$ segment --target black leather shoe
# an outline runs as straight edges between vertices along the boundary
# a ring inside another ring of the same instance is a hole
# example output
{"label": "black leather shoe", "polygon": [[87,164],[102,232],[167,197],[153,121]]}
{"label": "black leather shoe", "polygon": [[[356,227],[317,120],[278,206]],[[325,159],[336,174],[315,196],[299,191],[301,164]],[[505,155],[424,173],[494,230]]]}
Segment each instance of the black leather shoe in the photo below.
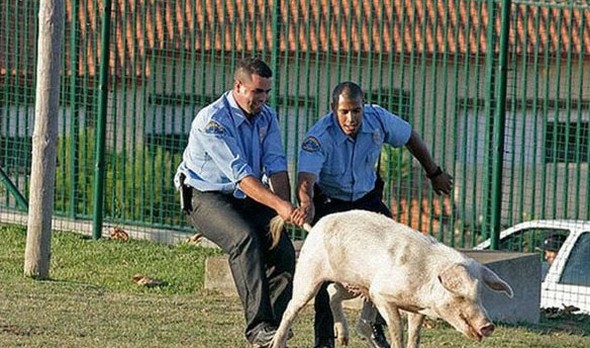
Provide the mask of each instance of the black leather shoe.
{"label": "black leather shoe", "polygon": [[[265,348],[270,347],[277,330],[271,327],[264,327],[258,332],[252,342],[253,348]],[[288,332],[287,339],[289,340],[295,336],[291,328]]]}
{"label": "black leather shoe", "polygon": [[388,343],[386,338],[384,334],[383,325],[371,323],[363,319],[359,319],[356,326],[357,332],[361,338],[367,342],[367,347],[372,348],[390,348],[390,344]]}
{"label": "black leather shoe", "polygon": [[272,340],[276,333],[276,329],[274,328],[268,327],[264,327],[258,331],[251,343],[252,343],[253,348],[269,348],[272,342]]}

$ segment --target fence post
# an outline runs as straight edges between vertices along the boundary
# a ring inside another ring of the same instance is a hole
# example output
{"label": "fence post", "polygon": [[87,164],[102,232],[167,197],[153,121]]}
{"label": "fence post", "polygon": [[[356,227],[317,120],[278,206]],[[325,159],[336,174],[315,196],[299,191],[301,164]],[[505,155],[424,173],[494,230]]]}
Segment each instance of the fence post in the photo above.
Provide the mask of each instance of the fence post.
{"label": "fence post", "polygon": [[501,28],[499,42],[499,60],[497,76],[498,81],[495,85],[496,102],[493,129],[493,151],[492,174],[491,229],[491,250],[499,250],[499,239],[501,227],[502,197],[502,184],[504,155],[505,133],[506,109],[507,71],[508,40],[510,25],[511,0],[503,0],[501,12]]}
{"label": "fence post", "polygon": [[76,160],[78,156],[79,127],[78,116],[78,104],[76,94],[77,88],[78,66],[78,30],[77,31],[79,20],[78,15],[78,8],[79,0],[72,0],[72,13],[76,15],[71,16],[70,53],[70,88],[69,92],[70,98],[70,108],[71,112],[70,121],[70,142],[69,146],[70,152],[70,163],[64,163],[70,167],[70,174],[69,179],[71,183],[69,195],[70,196],[69,213],[70,218],[75,219],[77,215],[77,201],[79,178],[80,174],[79,169],[79,164]]}
{"label": "fence post", "polygon": [[490,232],[491,216],[490,210],[493,209],[491,200],[492,190],[492,174],[490,162],[492,162],[494,157],[494,152],[492,148],[494,133],[493,125],[494,121],[495,107],[494,100],[497,80],[496,75],[495,49],[497,40],[497,35],[495,25],[497,14],[496,0],[487,0],[488,17],[488,21],[486,37],[486,48],[485,63],[486,69],[485,76],[486,86],[484,98],[485,126],[486,133],[483,136],[485,137],[484,146],[484,165],[482,171],[482,216],[483,216],[481,228],[483,238],[487,239],[491,236]]}
{"label": "fence post", "polygon": [[104,192],[105,170],[105,148],[106,124],[108,97],[108,83],[110,43],[111,0],[105,0],[103,6],[103,12],[101,34],[101,56],[99,83],[99,107],[96,134],[96,153],[94,183],[93,202],[94,202],[93,209],[93,226],[92,235],[95,240],[100,238],[102,234]]}
{"label": "fence post", "polygon": [[273,44],[271,50],[271,60],[270,65],[275,76],[274,81],[274,85],[271,91],[271,101],[272,107],[276,110],[278,103],[278,88],[280,84],[278,71],[279,73],[278,64],[278,53],[280,46],[281,39],[280,38],[280,1],[274,1],[273,7],[272,20]]}

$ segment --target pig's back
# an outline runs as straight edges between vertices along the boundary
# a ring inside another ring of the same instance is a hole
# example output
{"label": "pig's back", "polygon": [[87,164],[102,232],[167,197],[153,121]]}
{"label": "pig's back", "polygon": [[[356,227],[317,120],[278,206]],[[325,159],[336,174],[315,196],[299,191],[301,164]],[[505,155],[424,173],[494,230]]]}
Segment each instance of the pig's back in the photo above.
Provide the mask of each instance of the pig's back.
{"label": "pig's back", "polygon": [[396,266],[402,269],[408,267],[415,268],[426,262],[431,265],[450,259],[459,260],[463,258],[459,253],[432,238],[414,230],[383,215],[371,212],[358,210],[327,215],[319,221],[314,228],[321,232],[316,236],[325,247],[325,252],[329,254],[329,259],[333,268],[338,268],[344,265],[352,272],[356,269],[362,269],[364,276],[370,277],[382,271],[384,267]]}

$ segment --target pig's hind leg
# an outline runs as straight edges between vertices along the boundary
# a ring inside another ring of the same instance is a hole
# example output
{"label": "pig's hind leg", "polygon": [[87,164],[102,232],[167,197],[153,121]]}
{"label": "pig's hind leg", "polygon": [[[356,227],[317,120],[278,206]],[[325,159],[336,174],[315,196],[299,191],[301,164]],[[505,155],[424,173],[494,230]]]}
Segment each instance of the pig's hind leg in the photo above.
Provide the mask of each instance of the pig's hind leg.
{"label": "pig's hind leg", "polygon": [[342,306],[342,301],[350,299],[359,296],[350,292],[340,283],[331,283],[327,289],[330,300],[330,307],[333,315],[334,323],[334,330],[337,342],[341,345],[348,346],[350,334],[349,333],[348,325]]}
{"label": "pig's hind leg", "polygon": [[316,295],[325,279],[325,277],[321,277],[321,272],[314,259],[307,258],[301,253],[295,273],[293,283],[293,293],[292,298],[289,302],[282,318],[281,322],[272,342],[272,348],[282,348],[286,347],[289,329],[299,313],[306,304]]}
{"label": "pig's hind leg", "polygon": [[418,348],[420,345],[420,333],[425,317],[425,316],[421,314],[408,312],[407,314],[408,318],[408,337],[407,348]]}

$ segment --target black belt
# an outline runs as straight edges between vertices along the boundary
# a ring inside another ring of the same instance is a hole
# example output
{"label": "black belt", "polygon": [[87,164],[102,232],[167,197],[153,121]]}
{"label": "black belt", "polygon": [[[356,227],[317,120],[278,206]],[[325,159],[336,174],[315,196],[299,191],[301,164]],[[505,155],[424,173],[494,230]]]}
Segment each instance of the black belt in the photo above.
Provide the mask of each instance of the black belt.
{"label": "black belt", "polygon": [[377,178],[373,189],[359,199],[352,201],[348,201],[342,200],[335,198],[330,197],[321,190],[317,184],[314,185],[314,201],[323,204],[327,204],[334,203],[336,204],[363,203],[375,200],[382,201],[383,193],[384,183],[378,174]]}

